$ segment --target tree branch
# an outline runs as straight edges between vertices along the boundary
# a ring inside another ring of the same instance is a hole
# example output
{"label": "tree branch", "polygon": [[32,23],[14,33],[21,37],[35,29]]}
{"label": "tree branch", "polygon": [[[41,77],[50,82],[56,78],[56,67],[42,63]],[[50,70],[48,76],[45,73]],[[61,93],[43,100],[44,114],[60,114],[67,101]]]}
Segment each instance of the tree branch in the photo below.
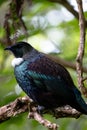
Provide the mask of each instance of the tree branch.
{"label": "tree branch", "polygon": [[21,113],[28,111],[28,107],[26,106],[28,106],[28,102],[30,101],[28,97],[22,97],[24,98],[19,98],[9,104],[6,105],[0,108],[0,123],[1,123],[11,118],[12,117],[13,117]]}
{"label": "tree branch", "polygon": [[85,24],[85,19],[83,11],[82,2],[82,0],[76,0],[77,2],[79,13],[79,19],[80,33],[80,40],[78,52],[76,60],[76,66],[78,78],[78,84],[80,89],[83,94],[87,97],[87,90],[84,86],[83,79],[83,71],[82,67],[84,54],[85,42],[85,33],[86,29]]}
{"label": "tree branch", "polygon": [[[29,97],[26,96],[26,97],[19,98],[9,104],[6,105],[1,107],[0,110],[0,123],[1,123],[19,114],[26,112],[28,112],[29,108],[28,110],[28,107],[32,109],[30,109],[29,118],[33,118],[34,119],[44,126],[46,127],[50,130],[57,130],[58,126],[57,124],[56,126],[56,124],[49,121],[43,118],[44,117],[37,112],[37,108],[36,106]],[[69,106],[64,106],[66,107],[60,107],[54,110],[55,111],[46,110],[48,111],[44,112],[52,115],[56,118],[60,118],[67,117],[76,118],[76,119],[80,117],[81,113],[74,109]],[[30,105],[30,103],[33,103],[33,105]]]}
{"label": "tree branch", "polygon": [[[57,56],[54,56],[50,55],[48,56],[52,58],[50,59],[52,59],[56,62],[61,64],[62,65],[71,69],[76,70],[76,64],[69,61],[67,61]],[[87,73],[87,68],[86,67],[82,67],[84,73]]]}
{"label": "tree branch", "polygon": [[[50,130],[57,130],[58,127],[59,126],[54,123],[51,123],[51,122],[43,118],[43,116],[42,116],[37,112],[37,108],[33,105],[30,110],[30,112],[28,116],[29,119],[33,118],[34,119],[40,123],[40,124],[44,126]],[[30,106],[31,106],[31,105],[30,104]]]}
{"label": "tree branch", "polygon": [[[23,20],[22,19],[22,10],[23,12],[22,7],[24,3],[24,0],[19,0],[21,1],[15,0],[11,0],[10,4],[9,5],[9,9],[5,16],[4,25],[5,30],[6,32],[6,36],[7,44],[10,45],[11,45],[16,42],[16,40],[20,37],[18,36],[22,35],[28,36],[27,29]],[[11,35],[11,30],[13,30],[15,34],[13,34],[13,37],[11,37],[12,33]],[[21,32],[20,35],[18,35],[18,31],[21,30],[22,34]],[[10,22],[11,19],[12,22]]]}
{"label": "tree branch", "polygon": [[[79,14],[74,8],[68,1],[69,0],[49,0],[49,1],[58,3],[65,7],[78,21],[79,19]],[[85,20],[85,25],[87,29],[87,20]]]}
{"label": "tree branch", "polygon": [[78,13],[70,3],[66,0],[49,0],[49,1],[58,3],[65,7],[72,15],[75,15],[73,16],[77,19],[79,19],[79,17]]}

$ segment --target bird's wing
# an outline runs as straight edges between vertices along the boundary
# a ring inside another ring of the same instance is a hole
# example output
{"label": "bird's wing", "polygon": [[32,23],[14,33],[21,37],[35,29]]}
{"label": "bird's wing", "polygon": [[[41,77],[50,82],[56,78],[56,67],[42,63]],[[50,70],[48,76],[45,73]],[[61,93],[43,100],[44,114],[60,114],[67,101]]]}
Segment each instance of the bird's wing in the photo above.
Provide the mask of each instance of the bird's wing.
{"label": "bird's wing", "polygon": [[57,63],[56,63],[44,55],[42,56],[38,58],[33,62],[29,63],[28,68],[26,68],[30,71],[28,71],[28,75],[32,78],[32,80],[37,87],[41,87],[46,90],[49,91],[54,92],[52,93],[57,93],[58,95],[58,92],[62,94],[63,93],[64,95],[64,92],[66,96],[68,91],[67,90],[68,88],[71,92],[72,90],[73,82],[68,72],[64,67]]}
{"label": "bird's wing", "polygon": [[38,56],[34,61],[28,64],[28,68],[27,68],[33,75],[35,78],[34,73],[35,75],[35,73],[39,75],[37,76],[36,76],[37,78],[40,74],[40,76],[44,77],[44,79],[47,77],[54,77],[65,82],[68,86],[73,86],[73,82],[71,77],[68,71],[61,65],[55,62],[51,59],[47,57],[44,55],[40,56]]}

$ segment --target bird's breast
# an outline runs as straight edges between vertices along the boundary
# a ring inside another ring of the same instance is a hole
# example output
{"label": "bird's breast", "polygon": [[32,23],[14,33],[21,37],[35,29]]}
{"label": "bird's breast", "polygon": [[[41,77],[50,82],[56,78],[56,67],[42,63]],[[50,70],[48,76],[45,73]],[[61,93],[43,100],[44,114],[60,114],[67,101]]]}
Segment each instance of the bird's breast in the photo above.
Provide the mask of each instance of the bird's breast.
{"label": "bird's breast", "polygon": [[29,77],[26,76],[27,70],[27,65],[25,61],[24,63],[23,63],[20,65],[15,67],[14,71],[16,79],[19,85],[23,90],[24,91],[26,92],[24,93],[28,93],[28,92],[30,88],[30,82]]}

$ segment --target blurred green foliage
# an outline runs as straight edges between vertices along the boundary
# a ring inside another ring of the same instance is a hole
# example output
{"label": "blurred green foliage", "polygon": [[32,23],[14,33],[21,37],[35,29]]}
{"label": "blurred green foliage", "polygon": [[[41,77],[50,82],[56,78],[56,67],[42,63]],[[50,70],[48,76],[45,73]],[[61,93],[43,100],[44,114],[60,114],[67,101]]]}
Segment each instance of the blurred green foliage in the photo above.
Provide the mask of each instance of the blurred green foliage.
{"label": "blurred green foliage", "polygon": [[[56,54],[56,55],[69,61],[75,62],[76,57],[78,49],[79,37],[80,33],[79,32],[79,28],[78,21],[69,14],[68,14],[69,16],[67,17],[63,11],[62,8],[64,8],[56,3],[47,2],[46,0],[43,1],[33,0],[33,4],[30,6],[26,4],[25,5],[23,13],[23,19],[28,30],[29,37],[25,38],[25,36],[21,36],[20,35],[19,40],[26,40],[39,50],[44,51],[42,45],[49,49],[51,45],[49,43],[53,44],[53,46],[61,53]],[[6,46],[1,43],[0,46],[0,106],[4,105],[12,101],[18,97],[20,96],[24,96],[25,94],[23,91],[21,92],[18,87],[13,73],[13,69],[11,66],[11,61],[13,57],[10,53],[6,52],[4,52],[4,47]],[[26,129],[27,130],[40,130],[40,129],[44,130],[47,128],[45,128],[36,122],[37,121],[27,119],[27,114],[29,113],[24,113],[9,120],[1,124],[0,125],[0,129],[5,130],[18,130],[16,129],[22,130]],[[87,128],[87,116],[83,116],[76,120],[76,119],[65,118],[63,119],[55,119],[51,116],[48,115],[44,115],[44,117],[60,125],[59,130],[86,130]],[[70,69],[69,70],[75,83],[77,85],[77,81],[76,72]],[[5,30],[1,25],[0,30],[0,38],[4,38],[5,34]],[[87,45],[86,43],[85,51],[84,62],[84,66],[86,66],[87,62]],[[4,5],[7,4],[7,1],[0,0],[0,7],[1,5],[4,9]],[[14,31],[12,30],[11,31],[13,36]],[[65,10],[63,10],[67,13],[69,13]],[[70,17],[69,21],[68,19],[67,21],[68,17]],[[2,14],[3,16],[3,11]]]}

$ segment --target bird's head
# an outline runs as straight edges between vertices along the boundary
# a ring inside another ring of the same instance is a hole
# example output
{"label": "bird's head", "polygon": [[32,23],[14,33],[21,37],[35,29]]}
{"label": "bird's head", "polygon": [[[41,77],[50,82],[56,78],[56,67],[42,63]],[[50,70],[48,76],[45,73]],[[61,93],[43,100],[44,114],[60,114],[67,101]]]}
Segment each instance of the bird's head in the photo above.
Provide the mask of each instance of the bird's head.
{"label": "bird's head", "polygon": [[17,42],[17,43],[11,46],[6,47],[5,50],[8,50],[12,52],[16,58],[21,58],[26,54],[34,48],[29,44],[25,42]]}

